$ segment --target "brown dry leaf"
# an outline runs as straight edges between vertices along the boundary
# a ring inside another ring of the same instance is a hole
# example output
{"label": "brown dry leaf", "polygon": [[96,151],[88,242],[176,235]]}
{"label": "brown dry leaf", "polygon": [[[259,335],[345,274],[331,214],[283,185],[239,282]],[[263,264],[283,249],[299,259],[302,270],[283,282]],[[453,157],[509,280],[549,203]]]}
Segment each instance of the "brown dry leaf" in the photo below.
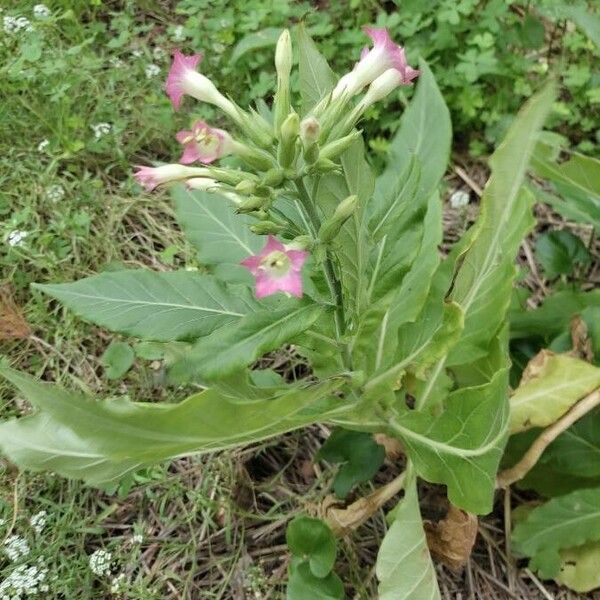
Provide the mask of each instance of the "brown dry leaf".
{"label": "brown dry leaf", "polygon": [[8,286],[0,286],[0,340],[26,339],[31,333],[31,329],[23,317],[21,312],[14,302]]}
{"label": "brown dry leaf", "polygon": [[383,433],[378,433],[373,436],[376,443],[384,446],[387,458],[391,460],[395,460],[399,458],[403,453],[403,448],[401,442],[397,439],[393,437],[387,435]]}
{"label": "brown dry leaf", "polygon": [[519,383],[519,387],[523,386],[531,380],[536,379],[544,370],[549,359],[555,356],[554,352],[544,349],[543,349],[530,360],[523,372]]}
{"label": "brown dry leaf", "polygon": [[424,526],[428,545],[431,552],[436,558],[453,570],[457,571],[464,567],[468,561],[477,536],[478,528],[478,520],[476,515],[466,512],[451,505],[445,518],[436,523],[425,521]]}
{"label": "brown dry leaf", "polygon": [[592,362],[594,358],[594,354],[590,337],[589,337],[587,324],[581,317],[579,314],[572,317],[570,324],[570,331],[573,349],[568,354],[575,357],[580,358],[588,362]]}

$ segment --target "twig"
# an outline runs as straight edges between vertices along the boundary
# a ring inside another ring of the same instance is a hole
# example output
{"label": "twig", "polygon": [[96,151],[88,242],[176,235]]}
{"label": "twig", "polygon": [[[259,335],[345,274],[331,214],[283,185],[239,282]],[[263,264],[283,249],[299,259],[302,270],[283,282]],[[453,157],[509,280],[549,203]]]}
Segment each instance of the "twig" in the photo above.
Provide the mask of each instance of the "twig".
{"label": "twig", "polygon": [[525,572],[531,580],[544,596],[548,600],[554,600],[554,597],[550,594],[539,580],[529,569],[525,569]]}
{"label": "twig", "polygon": [[594,391],[576,404],[564,415],[552,425],[544,430],[527,451],[518,463],[511,468],[503,471],[498,475],[496,486],[499,488],[505,488],[509,486],[513,483],[522,479],[537,462],[548,445],[552,442],[563,432],[579,419],[600,404],[600,388]]}
{"label": "twig", "polygon": [[548,291],[540,275],[530,246],[527,240],[525,238],[522,243],[522,247],[531,270],[533,276],[536,282],[539,286],[545,296],[548,296]]}
{"label": "twig", "polygon": [[478,197],[482,196],[483,192],[482,188],[460,167],[455,165],[453,169],[458,176],[472,189]]}

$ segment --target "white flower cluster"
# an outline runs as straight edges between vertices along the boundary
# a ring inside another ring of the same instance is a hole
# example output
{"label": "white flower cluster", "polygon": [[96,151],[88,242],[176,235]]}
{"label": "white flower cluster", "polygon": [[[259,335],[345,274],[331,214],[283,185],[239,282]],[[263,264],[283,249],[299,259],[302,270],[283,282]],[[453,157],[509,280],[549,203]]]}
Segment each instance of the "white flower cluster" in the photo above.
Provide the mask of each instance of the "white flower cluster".
{"label": "white flower cluster", "polygon": [[148,79],[152,78],[156,76],[160,73],[160,67],[153,63],[151,63],[146,66],[145,70],[145,74]]}
{"label": "white flower cluster", "polygon": [[112,125],[106,122],[102,122],[97,124],[94,124],[90,126],[94,133],[95,139],[98,140],[104,136],[110,133],[112,129]]}
{"label": "white flower cluster", "polygon": [[97,549],[89,558],[89,563],[91,571],[95,574],[99,576],[108,575],[110,571],[110,567],[112,558],[112,554],[108,551],[101,549]]}
{"label": "white flower cluster", "polygon": [[27,556],[30,552],[30,548],[28,542],[23,537],[16,535],[11,535],[4,541],[5,551],[11,561],[16,561],[22,557]]}
{"label": "white flower cluster", "polygon": [[3,21],[3,28],[5,33],[10,34],[18,32],[21,30],[29,31],[32,29],[31,22],[26,17],[20,16],[21,17],[4,16]]}
{"label": "white flower cluster", "polygon": [[63,198],[65,194],[65,190],[61,185],[57,184],[53,184],[47,188],[46,193],[46,198],[53,202],[58,202]]}
{"label": "white flower cluster", "polygon": [[174,28],[172,36],[173,41],[180,42],[184,40],[185,38],[185,34],[183,25],[179,25]]}
{"label": "white flower cluster", "polygon": [[121,68],[125,65],[124,64],[123,60],[118,57],[113,56],[109,58],[109,62],[113,68]]}
{"label": "white flower cluster", "polygon": [[40,19],[44,19],[50,16],[50,11],[48,7],[46,5],[42,4],[36,4],[33,8],[33,13],[35,18]]}
{"label": "white flower cluster", "polygon": [[23,245],[24,239],[30,234],[26,231],[19,230],[15,230],[10,232],[7,239],[9,245],[13,247]]}
{"label": "white flower cluster", "polygon": [[30,518],[30,523],[32,527],[38,535],[42,532],[46,524],[47,520],[47,513],[45,510],[41,510]]}
{"label": "white flower cluster", "polygon": [[30,596],[40,592],[45,593],[49,591],[49,586],[44,582],[48,573],[48,568],[44,566],[43,561],[37,566],[19,565],[11,572],[7,578],[0,582],[0,600],[21,600],[22,595]]}
{"label": "white flower cluster", "polygon": [[132,544],[140,544],[142,543],[144,538],[142,533],[137,533],[133,535],[131,539]]}
{"label": "white flower cluster", "polygon": [[40,141],[37,147],[38,152],[42,153],[45,152],[50,143],[48,139],[43,139],[45,140]]}
{"label": "white flower cluster", "polygon": [[154,48],[152,53],[154,58],[159,61],[165,58],[166,54],[165,50],[161,47],[158,46],[154,47]]}
{"label": "white flower cluster", "polygon": [[117,594],[123,591],[126,585],[126,577],[125,573],[121,573],[112,579],[111,584],[111,594]]}
{"label": "white flower cluster", "polygon": [[131,53],[134,58],[138,58],[142,57],[144,53],[142,49],[138,48],[137,48],[133,50],[132,51]]}

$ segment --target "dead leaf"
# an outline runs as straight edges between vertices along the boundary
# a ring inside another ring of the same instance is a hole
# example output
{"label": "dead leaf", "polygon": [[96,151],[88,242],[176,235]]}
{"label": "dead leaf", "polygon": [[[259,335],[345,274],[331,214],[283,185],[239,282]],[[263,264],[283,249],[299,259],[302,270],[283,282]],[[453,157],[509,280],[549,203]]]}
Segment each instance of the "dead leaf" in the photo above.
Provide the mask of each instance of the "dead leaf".
{"label": "dead leaf", "polygon": [[21,312],[15,303],[11,294],[8,286],[0,286],[0,340],[26,339],[31,333],[31,329],[23,317]]}
{"label": "dead leaf", "polygon": [[591,340],[588,333],[588,328],[586,322],[582,319],[580,315],[574,315],[570,322],[570,331],[572,343],[572,349],[568,354],[572,356],[586,360],[588,362],[592,362],[594,358],[594,354]]}
{"label": "dead leaf", "polygon": [[397,439],[393,437],[387,435],[383,433],[377,433],[373,435],[375,442],[383,446],[384,446],[387,458],[391,460],[395,460],[399,458],[403,453],[403,448],[401,442]]}
{"label": "dead leaf", "polygon": [[520,388],[531,380],[536,379],[544,370],[549,359],[556,355],[554,352],[544,349],[542,349],[539,353],[532,358],[526,366],[523,372],[519,385]]}
{"label": "dead leaf", "polygon": [[478,531],[478,521],[477,516],[450,505],[448,512],[445,518],[436,523],[425,521],[424,526],[428,545],[432,554],[451,569],[457,571],[463,568],[468,562]]}

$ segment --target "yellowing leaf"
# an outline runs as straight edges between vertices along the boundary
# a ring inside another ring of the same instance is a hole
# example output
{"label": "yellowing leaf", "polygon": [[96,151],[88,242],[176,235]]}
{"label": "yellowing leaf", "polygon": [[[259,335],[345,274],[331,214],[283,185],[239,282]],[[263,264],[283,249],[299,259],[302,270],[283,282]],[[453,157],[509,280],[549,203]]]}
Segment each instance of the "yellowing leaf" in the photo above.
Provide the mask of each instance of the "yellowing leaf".
{"label": "yellowing leaf", "polygon": [[556,579],[560,583],[577,592],[584,593],[600,587],[600,542],[592,542],[561,551],[561,563],[560,572]]}
{"label": "yellowing leaf", "polygon": [[559,355],[543,350],[531,360],[524,373],[521,384],[510,399],[510,432],[515,433],[535,427],[544,427],[553,423],[569,410],[576,402],[600,386],[600,369],[582,360],[563,354]]}

